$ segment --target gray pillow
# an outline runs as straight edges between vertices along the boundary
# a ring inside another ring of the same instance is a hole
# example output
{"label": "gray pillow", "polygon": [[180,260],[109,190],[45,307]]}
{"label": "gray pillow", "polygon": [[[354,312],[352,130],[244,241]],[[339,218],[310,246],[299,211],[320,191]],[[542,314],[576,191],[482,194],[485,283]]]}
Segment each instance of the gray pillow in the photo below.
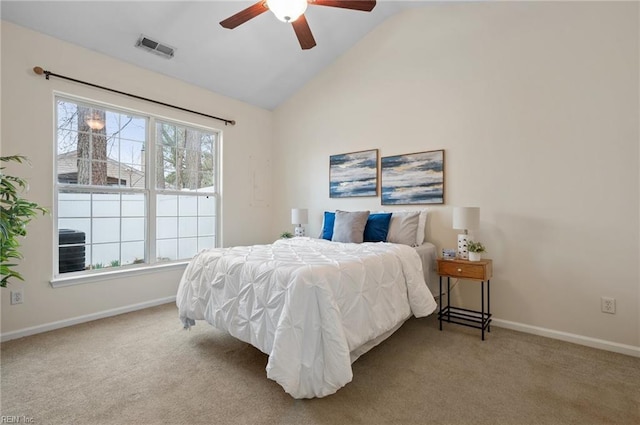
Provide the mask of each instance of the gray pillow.
{"label": "gray pillow", "polygon": [[393,212],[390,222],[387,238],[387,242],[394,243],[403,244],[411,246],[415,246],[420,213],[418,210],[414,212]]}
{"label": "gray pillow", "polygon": [[364,238],[364,231],[369,214],[369,211],[347,212],[338,210],[335,214],[335,219],[332,238],[332,241],[338,242],[357,243],[362,243]]}

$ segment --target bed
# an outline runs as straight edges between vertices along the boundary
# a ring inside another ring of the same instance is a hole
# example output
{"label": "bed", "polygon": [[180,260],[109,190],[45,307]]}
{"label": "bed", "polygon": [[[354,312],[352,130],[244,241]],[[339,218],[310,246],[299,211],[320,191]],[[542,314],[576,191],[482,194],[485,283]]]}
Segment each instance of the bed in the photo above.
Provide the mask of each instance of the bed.
{"label": "bed", "polygon": [[201,319],[268,354],[267,377],[277,382],[294,398],[323,397],[334,393],[353,379],[351,364],[360,356],[388,337],[411,316],[422,317],[429,315],[436,309],[436,303],[426,284],[422,261],[431,256],[423,249],[422,258],[416,248],[404,244],[375,242],[347,243],[301,237],[282,239],[272,244],[213,249],[201,252],[187,266],[179,286],[177,297],[180,318],[187,329]]}

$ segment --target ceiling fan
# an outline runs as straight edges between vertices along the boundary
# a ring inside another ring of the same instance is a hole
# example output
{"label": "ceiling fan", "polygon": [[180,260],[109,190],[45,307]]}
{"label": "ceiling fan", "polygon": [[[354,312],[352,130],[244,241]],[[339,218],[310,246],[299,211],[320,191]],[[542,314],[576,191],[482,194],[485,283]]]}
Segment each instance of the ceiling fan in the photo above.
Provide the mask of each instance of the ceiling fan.
{"label": "ceiling fan", "polygon": [[369,12],[376,6],[376,0],[262,0],[243,10],[220,22],[220,25],[225,28],[232,29],[269,10],[273,12],[278,19],[286,23],[291,23],[302,49],[310,49],[317,45],[304,14],[308,5],[313,5],[334,7]]}

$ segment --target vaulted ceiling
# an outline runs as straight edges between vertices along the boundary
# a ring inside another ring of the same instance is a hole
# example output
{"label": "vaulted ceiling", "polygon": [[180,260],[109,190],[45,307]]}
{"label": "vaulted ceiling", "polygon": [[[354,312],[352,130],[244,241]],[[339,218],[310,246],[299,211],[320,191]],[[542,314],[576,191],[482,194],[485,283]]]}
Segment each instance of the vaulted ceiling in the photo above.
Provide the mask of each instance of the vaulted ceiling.
{"label": "vaulted ceiling", "polygon": [[[409,8],[422,6],[425,2],[384,0],[378,2],[371,13],[329,7],[309,6],[305,14],[318,46],[302,51],[291,25],[278,21],[272,13],[264,13],[232,30],[221,28],[220,21],[255,3],[251,1],[5,1],[0,2],[0,15],[3,19],[150,70],[182,80],[232,98],[268,109],[275,108],[374,28],[392,15]],[[141,34],[175,48],[174,58],[167,59],[134,47]]]}

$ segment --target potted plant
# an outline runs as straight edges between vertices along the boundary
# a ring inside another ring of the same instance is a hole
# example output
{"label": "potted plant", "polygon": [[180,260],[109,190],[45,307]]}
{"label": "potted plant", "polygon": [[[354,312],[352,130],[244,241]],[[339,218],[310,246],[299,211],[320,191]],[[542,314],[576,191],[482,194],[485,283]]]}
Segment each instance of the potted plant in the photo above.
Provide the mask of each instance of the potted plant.
{"label": "potted plant", "polygon": [[282,233],[281,232],[280,238],[285,239],[292,238],[293,236],[294,235],[290,232],[286,231]]}
{"label": "potted plant", "polygon": [[470,240],[467,247],[469,255],[469,261],[480,261],[482,256],[482,253],[486,251],[486,248],[479,242],[475,242]]}
{"label": "potted plant", "polygon": [[[0,287],[6,287],[8,280],[12,278],[24,280],[20,273],[15,270],[15,261],[24,257],[18,250],[20,246],[19,237],[26,237],[26,225],[40,212],[44,214],[49,213],[47,209],[25,199],[20,194],[28,188],[27,181],[21,178],[4,174],[4,167],[0,167],[0,283]],[[17,155],[13,156],[0,157],[0,162],[13,162],[22,163],[26,161],[26,157]]]}

